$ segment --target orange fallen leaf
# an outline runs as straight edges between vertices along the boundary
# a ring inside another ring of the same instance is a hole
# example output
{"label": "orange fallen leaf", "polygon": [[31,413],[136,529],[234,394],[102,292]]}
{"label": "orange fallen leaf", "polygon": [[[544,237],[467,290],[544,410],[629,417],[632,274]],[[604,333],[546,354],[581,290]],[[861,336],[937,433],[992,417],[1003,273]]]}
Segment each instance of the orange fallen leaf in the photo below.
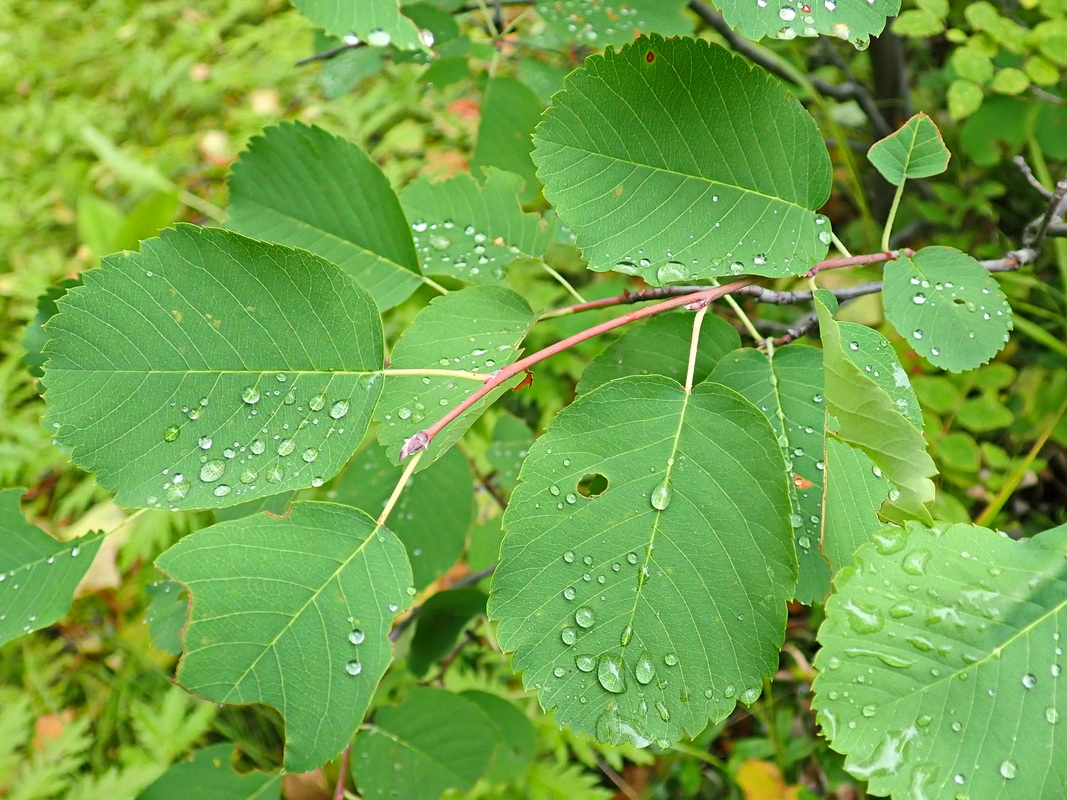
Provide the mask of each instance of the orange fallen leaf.
{"label": "orange fallen leaf", "polygon": [[741,789],[745,800],[798,800],[800,787],[787,785],[777,767],[772,763],[756,760],[749,760],[744,762],[738,770],[736,777],[736,782]]}

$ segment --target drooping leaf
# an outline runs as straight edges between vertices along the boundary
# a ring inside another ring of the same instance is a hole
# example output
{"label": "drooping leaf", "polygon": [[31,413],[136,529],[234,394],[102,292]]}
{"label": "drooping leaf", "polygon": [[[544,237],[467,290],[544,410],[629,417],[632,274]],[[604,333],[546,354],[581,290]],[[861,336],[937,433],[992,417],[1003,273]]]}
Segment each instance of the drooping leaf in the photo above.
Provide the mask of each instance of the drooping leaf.
{"label": "drooping leaf", "polygon": [[61,619],[70,609],[72,596],[79,582],[91,564],[103,540],[103,534],[93,534],[68,542],[59,542],[37,527],[28,523],[20,510],[19,499],[26,490],[22,488],[0,489],[0,646],[22,635],[50,625]]}
{"label": "drooping leaf", "polygon": [[496,482],[506,493],[510,493],[516,485],[520,468],[534,439],[533,433],[525,422],[509,414],[503,414],[494,426],[492,439],[486,452],[486,458],[496,470],[494,477]]}
{"label": "drooping leaf", "polygon": [[899,185],[907,179],[921,178],[939,174],[945,171],[951,156],[935,123],[924,113],[920,112],[912,117],[900,129],[872,145],[868,152],[868,159],[890,184]]}
{"label": "drooping leaf", "polygon": [[189,599],[188,593],[179,584],[169,580],[161,580],[146,587],[149,603],[145,616],[145,621],[150,627],[152,643],[156,648],[170,655],[178,655],[182,652],[181,634],[186,622]]}
{"label": "drooping leaf", "polygon": [[628,42],[637,35],[654,32],[666,36],[683,36],[693,33],[693,23],[685,14],[686,0],[605,0],[593,4],[586,0],[539,0],[535,6],[536,13],[547,25],[543,35],[548,43],[557,46],[567,46],[578,43],[598,48]]}
{"label": "drooping leaf", "polygon": [[352,757],[352,771],[364,798],[400,797],[412,800],[437,800],[446,789],[469,790],[489,767],[498,741],[494,726],[480,706],[460,695],[433,688],[421,688],[412,692],[402,705],[382,707],[377,713],[374,724],[357,736]]}
{"label": "drooping leaf", "polygon": [[542,105],[534,93],[521,82],[512,78],[498,77],[488,81],[483,97],[476,146],[471,162],[471,170],[476,173],[484,167],[493,167],[520,175],[524,182],[521,198],[524,203],[536,200],[541,188],[531,156],[533,148],[532,134],[541,117]]}
{"label": "drooping leaf", "polygon": [[298,772],[313,770],[342,751],[360,723],[371,698],[393,655],[387,636],[394,616],[411,605],[411,573],[404,548],[393,534],[356,509],[335,504],[297,502],[285,518],[261,515],[218,524],[185,537],[158,558],[157,566],[191,593],[191,615],[183,637],[184,651],[177,677],[183,687],[214,702],[236,704],[261,702],[279,709],[286,722],[285,768]]}
{"label": "drooping leaf", "polygon": [[203,748],[192,753],[190,757],[171,766],[166,772],[139,795],[137,800],[187,800],[191,798],[210,798],[214,800],[267,800],[280,797],[281,787],[281,773],[267,774],[259,772],[239,774],[232,767],[233,754],[237,747],[231,743],[222,743]]}
{"label": "drooping leaf", "polygon": [[[413,477],[397,501],[386,523],[405,546],[412,569],[414,586],[420,590],[446,572],[461,554],[473,516],[473,486],[470,468],[464,456],[457,451],[449,450],[428,468]],[[356,507],[377,519],[403,472],[403,468],[393,465],[384,449],[372,442],[356,456],[336,482],[331,500]]]}
{"label": "drooping leaf", "polygon": [[[586,367],[577,388],[578,394],[584,394],[613,379],[629,375],[662,375],[683,383],[687,371],[694,319],[692,314],[679,312],[655,315],[642,324],[624,329],[623,336],[607,348]],[[722,318],[707,314],[702,323],[694,372],[694,383],[704,382],[724,355],[740,347],[740,337],[734,328]]]}
{"label": "drooping leaf", "polygon": [[400,13],[398,0],[359,0],[358,4],[347,0],[292,0],[295,7],[314,24],[333,36],[340,37],[353,33],[363,41],[375,47],[394,46],[401,49],[423,49],[425,45],[420,37],[418,28],[412,21]]}
{"label": "drooping leaf", "polygon": [[[521,295],[503,287],[482,286],[469,288],[436,298],[421,311],[393,347],[391,368],[461,371],[486,376],[516,360],[521,342],[536,318]],[[400,450],[404,441],[435,422],[481,385],[481,380],[445,375],[391,375],[387,373],[386,386],[374,417],[379,424],[379,441],[386,447],[389,458],[398,463]],[[427,447],[419,468],[424,468],[459,439],[487,406],[508,387],[502,386],[445,428]]]}
{"label": "drooping leaf", "polygon": [[782,467],[790,473],[791,522],[799,565],[799,578],[795,600],[804,603],[821,602],[830,591],[830,570],[819,546],[823,508],[825,414],[822,355],[818,349],[802,345],[790,345],[775,351],[772,358],[753,348],[741,348],[723,357],[709,379],[734,389],[765,414],[774,429],[783,453]]}
{"label": "drooping leaf", "polygon": [[[557,721],[607,742],[671,742],[729,714],[738,699],[754,700],[764,677],[775,671],[784,631],[785,601],[795,595],[796,573],[787,479],[777,439],[765,416],[733,390],[707,382],[687,394],[679,383],[657,375],[619,378],[583,396],[556,417],[548,431],[534,443],[504,517],[505,535],[501,564],[494,576],[489,612],[499,622],[498,637],[528,687],[539,689],[542,707],[555,711]],[[607,488],[587,497],[580,488],[590,474],[600,475]]]}
{"label": "drooping leaf", "polygon": [[1062,713],[1063,631],[1067,614],[1067,526],[1048,531],[1020,543],[985,528],[956,524],[941,532],[910,522],[906,529],[885,529],[857,553],[856,565],[840,571],[819,637],[822,647],[814,664],[821,670],[814,687],[819,720],[834,749],[847,755],[846,770],[868,782],[871,794],[899,797],[954,798],[964,791],[972,797],[1058,798],[1067,782],[1067,745],[1059,725]]}
{"label": "drooping leaf", "polygon": [[870,37],[882,32],[888,19],[896,15],[900,8],[900,0],[815,0],[808,2],[793,0],[779,0],[769,3],[765,0],[721,0],[715,4],[721,9],[726,21],[744,36],[757,40],[764,37],[788,40],[798,36],[809,37],[830,35],[847,40],[859,49],[867,49]]}
{"label": "drooping leaf", "polygon": [[410,231],[400,204],[380,168],[356,145],[319,128],[285,122],[254,138],[233,168],[229,181],[231,204],[227,227],[246,235],[306,249],[339,265],[369,292],[382,310],[404,301],[422,282]]}
{"label": "drooping leaf", "polygon": [[897,411],[910,421],[919,431],[923,430],[922,410],[907,374],[902,367],[890,342],[879,332],[867,326],[848,322],[837,322],[841,340],[846,343],[842,351],[846,357],[870,379],[889,395]]}
{"label": "drooping leaf", "polygon": [[891,396],[849,358],[839,323],[833,318],[831,308],[836,308],[836,300],[828,291],[817,290],[814,298],[818,314],[824,353],[824,370],[827,410],[836,420],[837,428],[834,432],[841,440],[862,450],[896,487],[889,497],[904,512],[924,521],[931,519],[924,505],[934,499],[935,489],[930,477],[937,474],[937,469],[926,450],[926,442],[921,432],[903,415]]}
{"label": "drooping leaf", "polygon": [[424,602],[419,613],[408,656],[408,667],[415,676],[420,678],[424,677],[432,664],[447,655],[456,644],[459,637],[475,617],[485,614],[487,596],[475,587],[463,587],[435,593]]}
{"label": "drooping leaf", "polygon": [[497,733],[498,742],[491,765],[484,777],[486,781],[501,783],[515,780],[521,776],[532,763],[536,748],[537,733],[529,719],[512,703],[497,695],[481,691],[471,690],[461,693],[463,698],[476,704],[484,711]]}
{"label": "drooping leaf", "polygon": [[401,195],[401,202],[410,221],[423,272],[432,275],[447,275],[469,283],[498,283],[504,279],[506,266],[519,257],[540,258],[551,240],[552,231],[537,214],[523,212],[519,201],[523,180],[520,176],[489,167],[481,184],[470,173],[461,173],[445,181],[433,182],[421,177],[407,186]]}
{"label": "drooping leaf", "polygon": [[248,239],[228,231],[183,225],[143,244],[142,252],[111,256],[59,302],[61,312],[50,321],[45,378],[48,419],[60,444],[73,448],[72,460],[116,493],[117,503],[133,507],[205,508],[225,506],[323,482],[341,469],[362,438],[381,391],[382,331],[377,310],[369,295],[335,265],[307,252]]}
{"label": "drooping leaf", "polygon": [[826,489],[821,540],[821,549],[829,563],[833,574],[853,562],[853,555],[860,546],[868,542],[883,526],[876,513],[889,496],[891,485],[871,459],[861,451],[831,437],[826,437],[825,468]]}
{"label": "drooping leaf", "polygon": [[653,284],[740,273],[779,276],[803,273],[825,255],[831,236],[825,217],[813,213],[829,197],[830,161],[819,130],[797,100],[788,96],[780,83],[719,46],[691,39],[664,39],[654,35],[586,60],[584,67],[572,73],[536,131],[534,159],[547,196],[573,231],[591,269],[637,274]]}
{"label": "drooping leaf", "polygon": [[953,372],[969,370],[988,362],[1004,345],[1013,326],[1011,309],[995,278],[971,256],[949,247],[925,247],[911,258],[902,257],[886,264],[883,296],[886,316],[915,351],[937,366]]}

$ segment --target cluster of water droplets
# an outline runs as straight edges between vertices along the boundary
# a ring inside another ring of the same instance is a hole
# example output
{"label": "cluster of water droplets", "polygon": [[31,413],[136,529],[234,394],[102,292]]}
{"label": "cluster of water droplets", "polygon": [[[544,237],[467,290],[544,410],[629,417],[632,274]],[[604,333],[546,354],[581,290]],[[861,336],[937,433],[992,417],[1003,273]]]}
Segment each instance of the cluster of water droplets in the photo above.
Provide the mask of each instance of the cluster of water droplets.
{"label": "cluster of water droplets", "polygon": [[504,276],[504,267],[522,255],[518,247],[508,243],[501,237],[492,238],[472,224],[463,225],[448,219],[440,223],[416,219],[411,225],[415,245],[423,271],[429,274],[444,274],[453,275],[462,279],[502,280]]}
{"label": "cluster of water droplets", "polygon": [[[834,19],[839,0],[780,0],[777,10],[777,18],[784,25],[778,29],[776,35],[778,39],[791,40],[798,36],[814,37],[827,33],[839,38],[850,41],[859,49],[864,50],[869,44],[869,37],[864,35],[855,35],[847,22]],[[756,0],[757,8],[767,9],[769,0]],[[867,0],[867,4],[872,4],[877,0]]]}
{"label": "cluster of water droplets", "polygon": [[[48,556],[42,561],[36,561],[19,568],[4,572],[0,570],[0,583],[6,583],[5,588],[13,592],[19,590],[25,585],[35,586],[42,579],[34,574],[36,569],[55,565],[60,558],[77,558],[81,552],[80,545],[73,545],[68,553]],[[29,633],[37,627],[38,618],[36,614],[28,614],[22,627],[23,633]],[[0,622],[7,621],[7,610],[0,610]]]}
{"label": "cluster of water droplets", "polygon": [[[982,323],[1005,318],[1008,313],[1006,305],[1000,295],[994,295],[989,287],[981,287],[980,294],[984,299],[976,302],[969,297],[973,293],[953,281],[933,282],[923,277],[911,276],[908,283],[914,288],[911,297],[912,304],[932,312],[944,303],[950,303],[954,310],[967,312],[968,339],[975,340],[978,327]],[[911,338],[916,341],[924,339],[923,329],[916,327],[910,331]],[[938,356],[942,352],[934,345],[930,350],[931,355]],[[1003,333],[1003,341],[1008,342],[1009,334]]]}
{"label": "cluster of water droplets", "polygon": [[543,4],[538,7],[539,13],[545,21],[556,28],[565,30],[570,38],[584,44],[599,46],[601,35],[614,38],[616,34],[634,30],[648,30],[648,24],[638,9],[632,7],[624,0],[603,0],[594,4],[584,0],[560,0],[556,2]]}
{"label": "cluster of water droplets", "polygon": [[[165,443],[182,445],[195,436],[192,458],[186,456],[173,468],[163,469],[160,495],[151,495],[146,499],[149,507],[176,506],[197,486],[208,488],[215,499],[255,491],[265,484],[280,484],[288,478],[300,478],[306,471],[313,474],[305,481],[313,487],[322,486],[323,480],[314,467],[320,456],[321,441],[345,433],[344,420],[350,409],[350,399],[330,397],[320,391],[303,399],[295,382],[284,372],[242,387],[235,399],[218,414],[224,425],[236,416],[238,426],[247,431],[249,422],[256,420],[263,409],[266,423],[252,435],[223,440],[217,422],[209,426],[211,400],[205,396],[192,406],[169,404],[185,418],[165,428],[162,438]],[[378,379],[378,375],[370,374],[361,379],[368,386]],[[246,424],[240,426],[240,415]]]}
{"label": "cluster of water droplets", "polygon": [[[363,665],[358,656],[358,648],[365,642],[366,636],[365,632],[357,626],[353,626],[348,635],[348,639],[349,645],[355,649],[352,656],[345,664],[345,672],[349,675],[354,677],[360,675],[363,670]],[[354,618],[350,616],[348,619],[350,625],[354,625]]]}

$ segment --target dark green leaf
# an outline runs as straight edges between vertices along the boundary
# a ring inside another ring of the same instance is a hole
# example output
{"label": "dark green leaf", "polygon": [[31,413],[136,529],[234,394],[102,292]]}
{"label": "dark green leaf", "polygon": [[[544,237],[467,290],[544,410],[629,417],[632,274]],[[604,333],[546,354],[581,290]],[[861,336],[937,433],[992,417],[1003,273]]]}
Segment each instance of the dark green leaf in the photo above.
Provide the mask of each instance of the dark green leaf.
{"label": "dark green leaf", "polygon": [[481,691],[470,690],[462,693],[461,697],[478,705],[485,713],[496,730],[498,741],[492,764],[484,776],[486,781],[501,783],[516,780],[526,771],[533,761],[537,744],[536,731],[529,719],[512,703],[497,695]]}
{"label": "dark green leaf", "polygon": [[279,709],[286,721],[285,769],[297,772],[313,770],[340,752],[353,735],[393,654],[387,636],[394,616],[411,605],[411,572],[402,543],[359,510],[334,504],[297,502],[283,519],[264,514],[218,524],[185,537],[157,559],[157,566],[191,592],[190,619],[183,636],[184,652],[177,678],[186,689],[215,702],[237,704],[261,702]]}
{"label": "dark green leaf", "polygon": [[182,652],[181,634],[186,622],[189,600],[188,593],[176,581],[162,580],[147,586],[147,592],[149,603],[145,616],[145,621],[150,627],[152,643],[156,648],[169,655],[178,655]]}
{"label": "dark green leaf", "polygon": [[779,276],[803,273],[825,255],[831,235],[826,219],[814,213],[827,199],[830,187],[830,162],[821,134],[801,105],[776,80],[720,47],[699,40],[652,37],[587,59],[583,68],[574,72],[537,129],[535,158],[547,197],[574,232],[590,268],[639,275],[655,285],[739,273]]}
{"label": "dark green leaf", "polygon": [[935,123],[924,113],[920,112],[914,116],[897,131],[872,145],[868,152],[868,159],[889,183],[900,186],[906,179],[929,177],[946,171],[951,156]]}
{"label": "dark green leaf", "polygon": [[73,448],[72,461],[91,472],[126,506],[186,508],[220,507],[320,483],[339,471],[362,438],[381,391],[382,329],[372,298],[337,267],[307,252],[251,240],[228,231],[181,226],[143,244],[142,252],[110,257],[59,302],[61,312],[50,321],[45,380],[48,417],[60,444]]}
{"label": "dark green leaf", "polygon": [[195,751],[190,757],[171,766],[165,773],[138,796],[138,800],[188,800],[195,797],[204,800],[266,800],[280,797],[281,785],[281,773],[270,775],[258,772],[241,775],[233,770],[232,763],[235,746],[229,742],[214,745]]}
{"label": "dark green leaf", "polygon": [[489,81],[483,96],[476,148],[471,161],[471,170],[476,173],[483,167],[493,166],[505,171],[518,174],[525,182],[521,197],[523,202],[531,202],[537,198],[541,188],[531,156],[533,145],[531,137],[541,117],[542,106],[535,94],[522,83],[512,78],[494,78]]}
{"label": "dark green leaf", "polygon": [[408,667],[415,676],[422,678],[434,663],[445,656],[454,648],[460,635],[477,616],[485,614],[487,596],[476,588],[466,587],[435,593],[424,602],[418,617],[408,656]]}
{"label": "dark green leaf", "polygon": [[494,427],[492,439],[486,452],[486,458],[495,469],[495,481],[504,492],[510,493],[516,485],[520,468],[534,439],[533,433],[523,421],[505,412],[498,420]]}

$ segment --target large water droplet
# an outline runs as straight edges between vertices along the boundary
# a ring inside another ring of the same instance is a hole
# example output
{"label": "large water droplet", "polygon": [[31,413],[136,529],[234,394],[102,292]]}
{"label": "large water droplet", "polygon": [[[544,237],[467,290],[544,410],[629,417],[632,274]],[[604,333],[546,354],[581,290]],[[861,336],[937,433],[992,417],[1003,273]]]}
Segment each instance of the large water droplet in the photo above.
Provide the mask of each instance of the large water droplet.
{"label": "large water droplet", "polygon": [[267,445],[261,440],[257,439],[250,442],[249,449],[253,455],[260,455],[264,453]]}
{"label": "large water droplet", "polygon": [[329,412],[329,416],[334,419],[339,419],[344,417],[348,413],[350,406],[348,401],[344,400],[339,400],[332,405]]}
{"label": "large water droplet", "polygon": [[590,655],[579,655],[575,657],[575,664],[580,671],[586,673],[592,672],[596,666],[596,659]]}
{"label": "large water droplet", "polygon": [[602,687],[609,692],[619,694],[626,692],[626,681],[620,656],[612,654],[604,654],[599,657],[597,676]]}
{"label": "large water droplet", "polygon": [[223,497],[229,495],[231,492],[231,487],[225,484],[219,484],[214,488],[213,492],[214,496],[219,497]]}
{"label": "large water droplet", "polygon": [[1028,689],[1031,689],[1035,687],[1037,682],[1037,679],[1035,675],[1031,673],[1027,673],[1022,677],[1021,682],[1024,687]]}
{"label": "large water droplet", "polygon": [[367,35],[366,40],[369,45],[376,47],[385,47],[389,45],[391,41],[391,35],[385,29],[377,28],[370,31]]}
{"label": "large water droplet", "polygon": [[917,293],[912,297],[913,303],[921,305],[925,303],[927,299],[923,293]]}
{"label": "large water droplet", "polygon": [[206,482],[213,482],[219,480],[225,471],[226,466],[224,461],[220,459],[214,459],[208,461],[202,465],[199,474],[200,480]]}
{"label": "large water droplet", "polygon": [[1016,763],[1010,760],[1004,760],[999,767],[999,772],[1002,777],[1006,779],[1014,779],[1017,774],[1017,767]]}
{"label": "large water droplet", "polygon": [[352,676],[358,676],[362,671],[362,664],[357,660],[351,660],[346,665],[345,669],[348,674]]}
{"label": "large water droplet", "polygon": [[208,436],[201,436],[198,440],[198,446],[203,450],[208,450],[212,447],[213,443],[213,439]]}
{"label": "large water droplet", "polygon": [[677,654],[670,652],[665,655],[664,660],[665,664],[672,667],[677,665],[679,660]]}
{"label": "large water droplet", "polygon": [[568,587],[564,589],[563,594],[564,598],[570,601],[574,600],[576,596],[576,590],[572,587]]}
{"label": "large water droplet", "polygon": [[577,633],[576,629],[568,627],[561,632],[561,638],[564,644],[573,645],[577,642]]}
{"label": "large water droplet", "polygon": [[625,626],[620,635],[620,645],[624,647],[628,646],[632,639],[634,631],[632,625]]}
{"label": "large water droplet", "polygon": [[884,620],[877,608],[871,607],[849,600],[844,606],[849,625],[855,632],[863,634],[874,633],[884,628]]}
{"label": "large water droplet", "polygon": [[278,464],[267,469],[265,475],[267,481],[271,483],[279,483],[285,478],[285,471],[283,467]]}
{"label": "large water droplet", "polygon": [[366,637],[364,632],[359,629],[353,629],[349,635],[349,641],[355,645],[359,645],[363,643]]}
{"label": "large water droplet", "polygon": [[666,705],[661,700],[657,700],[655,703],[656,710],[662,720],[666,722],[670,720],[670,713]]}
{"label": "large water droplet", "polygon": [[592,609],[584,605],[575,612],[575,620],[578,625],[583,628],[589,628],[595,623],[595,614]]}
{"label": "large water droplet", "polygon": [[176,440],[180,434],[180,427],[177,425],[170,425],[165,430],[163,439],[167,442],[172,442]]}
{"label": "large water droplet", "polygon": [[924,575],[927,563],[931,556],[930,551],[919,549],[908,554],[903,561],[901,567],[905,573],[917,576]]}
{"label": "large water droplet", "polygon": [[310,463],[314,462],[317,458],[319,454],[318,450],[314,448],[309,448],[302,452],[301,456],[303,461]]}
{"label": "large water droplet", "polygon": [[779,17],[784,21],[791,21],[795,19],[797,15],[797,13],[795,9],[789,6],[783,6],[779,11]]}
{"label": "large water droplet", "polygon": [[665,510],[670,504],[672,497],[672,490],[669,481],[666,479],[654,489],[651,495],[650,500],[652,507],[658,510]]}
{"label": "large water droplet", "polygon": [[276,450],[278,455],[283,457],[291,454],[294,452],[296,445],[295,441],[291,438],[287,438],[281,440],[278,444]]}
{"label": "large water droplet", "polygon": [[640,656],[635,666],[635,676],[638,682],[643,685],[647,685],[654,678],[655,672],[655,666],[651,655],[646,650]]}

